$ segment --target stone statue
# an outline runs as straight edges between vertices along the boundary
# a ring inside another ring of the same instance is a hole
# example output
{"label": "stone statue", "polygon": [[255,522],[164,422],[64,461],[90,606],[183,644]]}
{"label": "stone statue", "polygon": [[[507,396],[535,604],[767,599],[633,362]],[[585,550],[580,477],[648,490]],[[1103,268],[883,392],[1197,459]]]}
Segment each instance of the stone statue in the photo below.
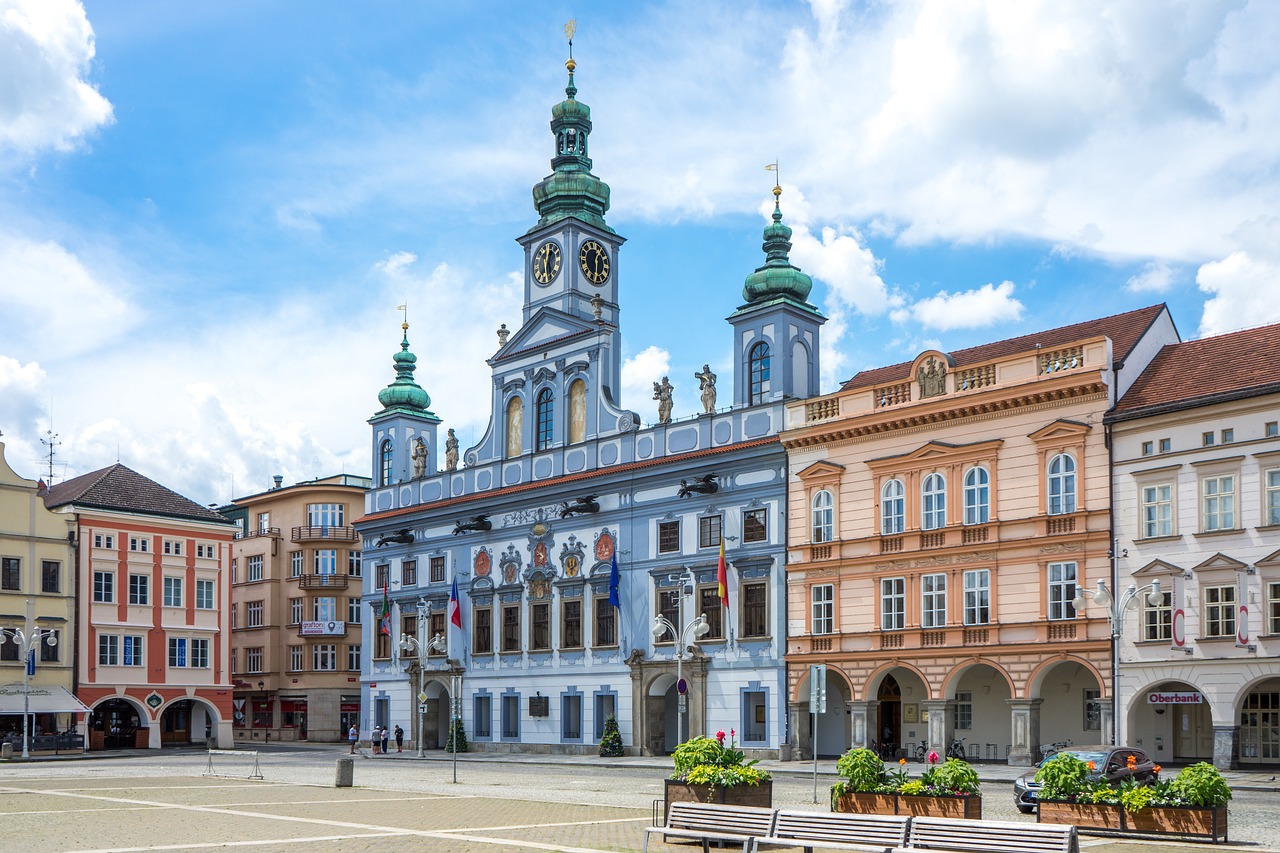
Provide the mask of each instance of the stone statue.
{"label": "stone statue", "polygon": [[507,328],[504,322],[497,331],[498,338],[500,347],[506,345],[510,332]]}
{"label": "stone statue", "polygon": [[413,467],[413,476],[415,479],[424,477],[426,473],[428,453],[427,447],[424,439],[418,437],[415,442],[412,449],[411,456]]}
{"label": "stone statue", "polygon": [[701,372],[695,372],[694,376],[700,381],[701,399],[705,414],[715,413],[717,395],[716,386],[716,375],[711,371],[709,364],[705,364]]}
{"label": "stone statue", "polygon": [[670,423],[673,403],[672,398],[674,389],[667,376],[663,376],[661,383],[653,383],[654,392],[653,399],[658,401],[658,423],[663,424]]}
{"label": "stone statue", "polygon": [[930,356],[927,362],[923,363],[918,367],[917,374],[921,399],[945,394],[945,384],[946,366]]}
{"label": "stone statue", "polygon": [[447,437],[445,444],[445,471],[456,471],[459,458],[459,444],[454,432],[454,428],[448,428]]}

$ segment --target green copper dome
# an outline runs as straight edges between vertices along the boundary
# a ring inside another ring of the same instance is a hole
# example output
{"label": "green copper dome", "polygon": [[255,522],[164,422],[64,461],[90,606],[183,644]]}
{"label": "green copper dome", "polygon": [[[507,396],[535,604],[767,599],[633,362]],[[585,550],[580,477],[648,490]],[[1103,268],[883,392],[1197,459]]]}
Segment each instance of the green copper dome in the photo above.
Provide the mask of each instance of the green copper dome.
{"label": "green copper dome", "polygon": [[393,355],[396,371],[396,379],[378,393],[378,399],[385,409],[406,409],[428,414],[427,409],[430,404],[430,396],[412,379],[416,368],[416,357],[409,349],[407,338],[408,323],[403,323],[402,328],[404,335],[401,345],[401,350]]}
{"label": "green copper dome", "polygon": [[571,57],[566,64],[569,74],[565,100],[553,107],[551,126],[555,139],[555,152],[551,162],[553,173],[533,188],[533,199],[540,218],[533,230],[566,218],[576,218],[612,233],[604,218],[610,204],[609,186],[590,173],[592,162],[588,156],[588,139],[592,126],[589,107],[576,99],[577,91],[573,77],[576,64]]}
{"label": "green copper dome", "polygon": [[763,231],[764,242],[762,247],[766,254],[766,263],[746,277],[743,292],[744,299],[751,303],[782,297],[804,304],[812,288],[812,278],[790,263],[788,253],[792,245],[790,239],[793,230],[782,223],[780,204],[781,187],[774,186],[775,209],[772,215],[772,221]]}

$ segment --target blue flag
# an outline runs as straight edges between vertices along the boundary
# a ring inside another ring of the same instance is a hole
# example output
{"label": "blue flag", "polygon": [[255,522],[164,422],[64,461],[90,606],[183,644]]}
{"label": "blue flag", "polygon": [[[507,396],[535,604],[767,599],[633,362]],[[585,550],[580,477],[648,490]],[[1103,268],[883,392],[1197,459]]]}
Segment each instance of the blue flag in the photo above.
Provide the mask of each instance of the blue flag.
{"label": "blue flag", "polygon": [[620,608],[620,601],[618,588],[620,579],[615,547],[611,560],[611,565],[609,585],[609,603],[616,608]]}

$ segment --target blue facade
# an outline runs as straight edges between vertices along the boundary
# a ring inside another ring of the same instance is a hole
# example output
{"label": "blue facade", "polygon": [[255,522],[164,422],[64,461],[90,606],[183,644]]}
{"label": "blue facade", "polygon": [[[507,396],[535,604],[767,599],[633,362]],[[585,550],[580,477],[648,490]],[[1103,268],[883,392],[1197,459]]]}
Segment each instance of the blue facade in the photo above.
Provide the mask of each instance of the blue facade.
{"label": "blue facade", "polygon": [[[417,436],[434,437],[439,419],[403,388],[404,356],[397,354],[399,392],[372,420],[375,481],[358,527],[365,540],[365,597],[379,614],[386,591],[392,636],[379,636],[377,617],[365,621],[364,699],[373,723],[399,723],[416,737],[419,711],[416,674],[397,647],[420,611],[447,640],[449,650],[428,662],[421,709],[427,747],[446,743],[449,691],[461,676],[460,711],[470,741],[480,749],[571,752],[595,750],[608,715],[616,715],[628,753],[668,753],[682,737],[735,728],[742,747],[774,756],[786,741],[785,638],[786,454],[776,437],[783,424],[783,399],[818,391],[818,328],[824,320],[802,297],[756,288],[732,316],[737,377],[719,383],[729,407],[647,426],[620,402],[621,238],[604,222],[609,188],[589,172],[589,108],[577,101],[571,60],[568,99],[553,108],[554,172],[533,190],[540,221],[519,238],[525,257],[523,321],[492,357],[491,419],[482,440],[462,453],[458,470],[440,471],[436,460],[417,473],[409,461]],[[654,634],[655,615],[663,615],[680,630],[701,614],[710,630],[678,660],[673,636]],[[778,213],[765,235],[771,277],[783,231]],[[462,629],[449,625],[445,612],[453,582],[459,590]],[[688,683],[688,706],[678,725],[677,673]],[[729,604],[724,607],[716,584],[723,545]],[[751,362],[753,346],[766,339],[773,345],[761,361]],[[610,582],[616,558],[618,605],[610,604]]]}

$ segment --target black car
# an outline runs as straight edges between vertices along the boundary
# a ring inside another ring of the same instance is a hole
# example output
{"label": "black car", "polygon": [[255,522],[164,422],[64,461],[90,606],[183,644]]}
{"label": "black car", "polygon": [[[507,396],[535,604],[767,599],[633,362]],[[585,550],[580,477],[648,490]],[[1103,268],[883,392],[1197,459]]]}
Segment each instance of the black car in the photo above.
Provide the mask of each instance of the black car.
{"label": "black car", "polygon": [[[1089,773],[1089,779],[1096,780],[1104,778],[1112,784],[1117,786],[1127,779],[1132,778],[1141,783],[1150,783],[1158,780],[1154,762],[1140,748],[1103,745],[1070,746],[1061,752],[1071,754],[1086,763],[1093,762],[1095,769]],[[1015,780],[1014,789],[1017,807],[1023,814],[1031,814],[1035,809],[1040,784],[1034,780],[1039,766],[1028,771]],[[1137,760],[1132,772],[1128,765],[1130,755]]]}

